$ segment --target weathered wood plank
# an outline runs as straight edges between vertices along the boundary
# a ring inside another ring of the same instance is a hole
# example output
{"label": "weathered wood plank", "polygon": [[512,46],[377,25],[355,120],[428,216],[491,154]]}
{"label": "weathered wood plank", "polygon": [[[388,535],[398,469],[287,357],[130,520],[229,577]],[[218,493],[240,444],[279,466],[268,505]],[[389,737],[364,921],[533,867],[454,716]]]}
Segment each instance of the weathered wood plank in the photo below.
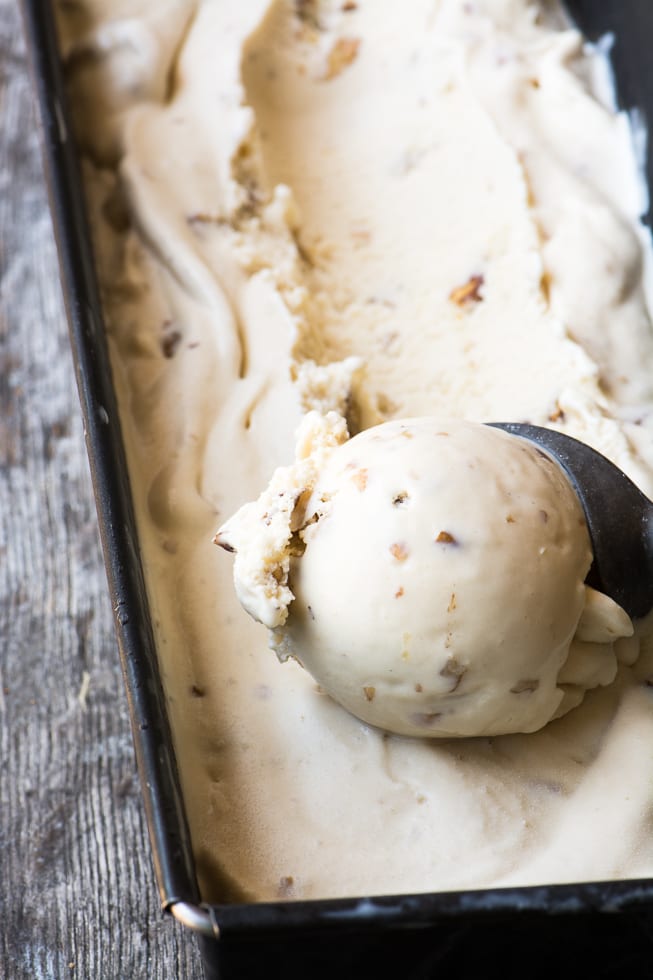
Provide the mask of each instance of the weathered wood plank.
{"label": "weathered wood plank", "polygon": [[10,978],[160,978],[200,976],[199,959],[192,939],[159,911],[102,562],[41,163],[36,116],[28,78],[18,10],[13,0],[0,0],[0,650],[0,917],[0,975]]}

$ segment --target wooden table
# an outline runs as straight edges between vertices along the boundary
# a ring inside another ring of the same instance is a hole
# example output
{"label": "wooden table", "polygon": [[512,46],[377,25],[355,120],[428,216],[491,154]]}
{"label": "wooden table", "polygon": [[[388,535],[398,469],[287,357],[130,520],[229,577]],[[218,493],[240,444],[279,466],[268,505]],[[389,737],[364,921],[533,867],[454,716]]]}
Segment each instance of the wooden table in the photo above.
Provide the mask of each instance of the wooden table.
{"label": "wooden table", "polygon": [[200,977],[201,969],[193,938],[160,912],[137,776],[98,535],[41,162],[37,116],[29,82],[20,19],[15,0],[0,0],[0,628],[1,632],[0,676],[0,975],[10,980],[49,978],[116,980]]}

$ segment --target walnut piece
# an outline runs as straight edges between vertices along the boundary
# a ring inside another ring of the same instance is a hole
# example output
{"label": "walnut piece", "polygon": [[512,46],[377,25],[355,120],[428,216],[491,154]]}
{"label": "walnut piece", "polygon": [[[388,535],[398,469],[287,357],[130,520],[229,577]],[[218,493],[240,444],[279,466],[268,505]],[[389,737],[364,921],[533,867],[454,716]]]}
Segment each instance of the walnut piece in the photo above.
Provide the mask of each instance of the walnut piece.
{"label": "walnut piece", "polygon": [[354,61],[358,54],[361,41],[360,38],[342,37],[337,40],[329,53],[325,78],[329,81],[337,76]]}
{"label": "walnut piece", "polygon": [[441,530],[435,539],[436,543],[451,544],[458,544],[455,538],[449,531]]}
{"label": "walnut piece", "polygon": [[455,691],[459,685],[464,675],[467,671],[467,667],[463,665],[454,657],[449,657],[445,665],[440,671],[440,675],[445,678],[450,679],[454,682],[452,687],[450,688],[450,692]]}
{"label": "walnut piece", "polygon": [[165,358],[172,359],[176,353],[182,340],[182,335],[180,331],[176,329],[166,329],[160,341],[161,350]]}
{"label": "walnut piece", "polygon": [[481,275],[473,275],[467,282],[460,286],[454,288],[449,295],[449,299],[456,305],[462,308],[472,303],[482,302],[483,298],[480,294],[480,290],[484,283],[484,277]]}
{"label": "walnut piece", "polygon": [[409,553],[406,545],[400,542],[395,542],[390,547],[390,551],[393,556],[398,562],[402,562],[406,560]]}

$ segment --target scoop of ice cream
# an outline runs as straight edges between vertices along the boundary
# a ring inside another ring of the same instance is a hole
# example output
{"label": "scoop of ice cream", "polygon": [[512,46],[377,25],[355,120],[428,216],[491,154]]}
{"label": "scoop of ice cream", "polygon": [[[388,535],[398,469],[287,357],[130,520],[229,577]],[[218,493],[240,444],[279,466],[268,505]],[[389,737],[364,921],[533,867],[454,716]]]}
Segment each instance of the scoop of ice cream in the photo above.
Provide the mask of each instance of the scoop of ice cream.
{"label": "scoop of ice cream", "polygon": [[[288,590],[288,605],[277,604],[276,614],[263,613],[260,603],[249,611],[272,627],[271,642],[281,659],[296,658],[332,697],[364,721],[396,733],[432,737],[465,736],[534,731],[579,702],[588,687],[611,682],[617,669],[613,641],[633,633],[629,617],[611,600],[584,586],[592,558],[589,536],[580,503],[559,466],[529,442],[479,424],[423,418],[378,425],[323,453],[310,486],[297,477],[297,465],[276,473],[275,492],[265,498],[265,512],[255,505],[224,527],[218,536],[260,570],[264,549],[255,547],[257,513],[260,539],[279,519],[280,486],[287,487],[285,535],[283,566],[276,560],[266,564],[266,577]],[[247,586],[235,576],[241,601]]]}

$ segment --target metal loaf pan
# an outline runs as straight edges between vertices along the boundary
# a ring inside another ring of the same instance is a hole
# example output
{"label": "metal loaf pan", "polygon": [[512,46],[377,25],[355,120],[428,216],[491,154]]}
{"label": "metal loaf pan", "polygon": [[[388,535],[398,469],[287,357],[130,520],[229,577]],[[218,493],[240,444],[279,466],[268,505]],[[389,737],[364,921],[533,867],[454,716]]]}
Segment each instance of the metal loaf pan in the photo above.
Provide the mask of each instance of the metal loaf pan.
{"label": "metal loaf pan", "polygon": [[[134,517],[76,153],[70,129],[53,15],[48,0],[22,0],[25,28],[42,123],[45,163],[97,509],[146,813],[162,907],[187,925],[199,941],[207,979],[242,977],[358,977],[395,975],[402,978],[547,977],[572,965],[581,975],[603,977],[650,976],[653,969],[653,880],[645,880],[340,900],[207,906],[201,905],[159,673]],[[649,53],[653,46],[653,7],[648,0],[570,0],[567,7],[592,40],[610,31],[615,37],[613,60],[621,102],[653,121],[653,76]],[[649,152],[646,173],[653,187],[653,154]]]}

